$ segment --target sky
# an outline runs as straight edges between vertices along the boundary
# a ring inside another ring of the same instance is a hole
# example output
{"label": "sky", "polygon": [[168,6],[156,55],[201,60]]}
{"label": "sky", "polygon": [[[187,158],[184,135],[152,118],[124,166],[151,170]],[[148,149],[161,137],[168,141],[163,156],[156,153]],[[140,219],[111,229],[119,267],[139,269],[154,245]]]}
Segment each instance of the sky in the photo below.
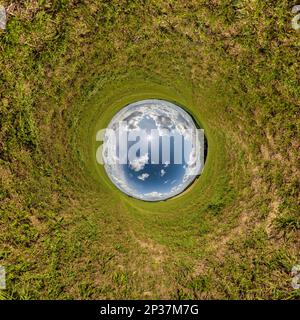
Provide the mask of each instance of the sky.
{"label": "sky", "polygon": [[[153,99],[140,101],[127,105],[116,114],[111,121],[108,128],[113,129],[118,138],[119,133],[122,138],[114,140],[104,139],[103,158],[106,172],[113,183],[123,192],[135,198],[147,201],[158,201],[165,200],[179,194],[187,188],[200,173],[201,166],[195,164],[195,159],[200,159],[200,151],[197,144],[197,129],[193,120],[187,112],[175,104],[162,100]],[[115,156],[117,163],[112,165],[109,160],[113,157],[107,152],[109,148],[115,150]],[[127,160],[126,164],[117,162],[122,158]],[[126,146],[123,139],[128,140]],[[118,124],[122,122],[123,128]]]}

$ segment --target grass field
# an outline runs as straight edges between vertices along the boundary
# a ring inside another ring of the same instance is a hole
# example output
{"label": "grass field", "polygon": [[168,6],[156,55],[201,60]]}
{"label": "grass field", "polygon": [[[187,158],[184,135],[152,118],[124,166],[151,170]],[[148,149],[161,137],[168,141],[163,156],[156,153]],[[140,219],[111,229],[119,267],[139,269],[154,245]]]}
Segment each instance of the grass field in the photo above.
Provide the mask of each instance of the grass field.
{"label": "grass field", "polygon": [[[300,299],[300,291],[291,287],[291,268],[300,263],[300,228],[299,205],[300,181],[299,88],[300,32],[291,28],[292,8],[298,1],[278,0],[101,0],[37,0],[7,1],[0,1],[7,9],[7,28],[0,32],[0,264],[6,268],[6,290],[0,290],[0,299],[278,299]],[[128,103],[146,98],[162,98],[185,106],[205,130],[208,143],[208,154],[204,172],[189,191],[178,197],[164,202],[150,203],[134,200],[122,194],[110,183],[102,167],[96,164],[96,132],[105,127],[116,112]]]}

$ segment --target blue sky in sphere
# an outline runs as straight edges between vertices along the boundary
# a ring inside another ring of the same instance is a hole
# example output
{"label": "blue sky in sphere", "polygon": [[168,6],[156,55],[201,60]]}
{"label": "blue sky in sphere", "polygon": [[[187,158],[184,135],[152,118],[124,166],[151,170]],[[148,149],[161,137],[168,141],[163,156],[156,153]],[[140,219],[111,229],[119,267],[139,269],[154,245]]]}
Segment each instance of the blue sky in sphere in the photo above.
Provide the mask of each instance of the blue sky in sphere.
{"label": "blue sky in sphere", "polygon": [[[116,159],[123,159],[129,156],[127,164],[123,162],[115,164],[109,163],[109,158],[104,151],[103,155],[106,156],[105,167],[106,171],[111,180],[120,190],[133,197],[148,201],[158,201],[167,199],[180,193],[186,189],[196,177],[199,173],[199,169],[193,165],[193,157],[199,153],[195,147],[196,135],[197,128],[193,120],[188,113],[173,103],[163,100],[152,99],[136,102],[128,105],[119,111],[111,121],[108,127],[114,130],[119,138],[115,141],[116,149]],[[107,142],[106,146],[104,142],[104,150],[112,146],[111,142]],[[120,123],[125,123],[125,130],[118,129]],[[120,143],[124,147],[124,140],[127,141],[127,147],[121,150]],[[126,140],[126,136],[131,135],[131,139]],[[152,157],[157,160],[153,164]],[[140,145],[140,152],[137,146]],[[166,146],[163,150],[162,146]]]}

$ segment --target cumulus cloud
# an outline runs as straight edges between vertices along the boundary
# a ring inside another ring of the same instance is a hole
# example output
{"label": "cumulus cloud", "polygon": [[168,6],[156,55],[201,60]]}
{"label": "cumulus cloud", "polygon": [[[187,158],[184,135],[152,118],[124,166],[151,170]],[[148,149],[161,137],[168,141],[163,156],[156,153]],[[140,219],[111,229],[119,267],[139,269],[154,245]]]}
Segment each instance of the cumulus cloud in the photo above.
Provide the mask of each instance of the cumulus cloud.
{"label": "cumulus cloud", "polygon": [[137,172],[138,172],[144,169],[145,165],[149,162],[149,157],[148,153],[144,154],[144,155],[134,159],[130,161],[129,160],[129,165],[131,169]]}
{"label": "cumulus cloud", "polygon": [[147,193],[143,195],[143,199],[145,200],[154,201],[158,199],[160,199],[167,195],[168,194],[162,193],[158,193],[160,192],[152,191],[154,192]]}
{"label": "cumulus cloud", "polygon": [[149,174],[148,173],[144,173],[140,175],[137,177],[137,178],[143,181],[145,181],[149,176]]}
{"label": "cumulus cloud", "polygon": [[129,195],[131,195],[135,193],[135,190],[132,188],[130,186],[126,181],[126,179],[123,171],[120,165],[105,165],[105,168],[108,175],[112,181],[120,190]]}
{"label": "cumulus cloud", "polygon": [[170,164],[169,160],[168,162],[167,160],[164,164],[164,167],[167,168]]}

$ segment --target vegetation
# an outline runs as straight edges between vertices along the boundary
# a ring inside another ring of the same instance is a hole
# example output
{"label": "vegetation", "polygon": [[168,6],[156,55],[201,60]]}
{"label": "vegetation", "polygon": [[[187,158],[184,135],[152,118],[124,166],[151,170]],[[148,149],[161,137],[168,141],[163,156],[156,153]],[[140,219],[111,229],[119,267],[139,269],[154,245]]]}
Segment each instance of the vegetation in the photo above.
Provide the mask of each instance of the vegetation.
{"label": "vegetation", "polygon": [[[4,1],[8,14],[7,30],[0,32],[0,262],[7,269],[7,290],[0,290],[1,299],[93,299],[97,298],[150,299],[164,298],[177,299],[299,299],[300,291],[291,287],[291,268],[300,263],[299,176],[299,96],[300,33],[291,28],[292,7],[298,1],[278,0],[108,0],[34,0]],[[95,151],[98,145],[94,138],[97,130],[104,128],[115,112],[128,103],[150,97],[167,99],[185,106],[204,127],[208,141],[208,154],[204,172],[190,190],[179,197],[159,203],[147,203],[131,199],[117,191],[108,180],[102,167],[96,164]]]}

